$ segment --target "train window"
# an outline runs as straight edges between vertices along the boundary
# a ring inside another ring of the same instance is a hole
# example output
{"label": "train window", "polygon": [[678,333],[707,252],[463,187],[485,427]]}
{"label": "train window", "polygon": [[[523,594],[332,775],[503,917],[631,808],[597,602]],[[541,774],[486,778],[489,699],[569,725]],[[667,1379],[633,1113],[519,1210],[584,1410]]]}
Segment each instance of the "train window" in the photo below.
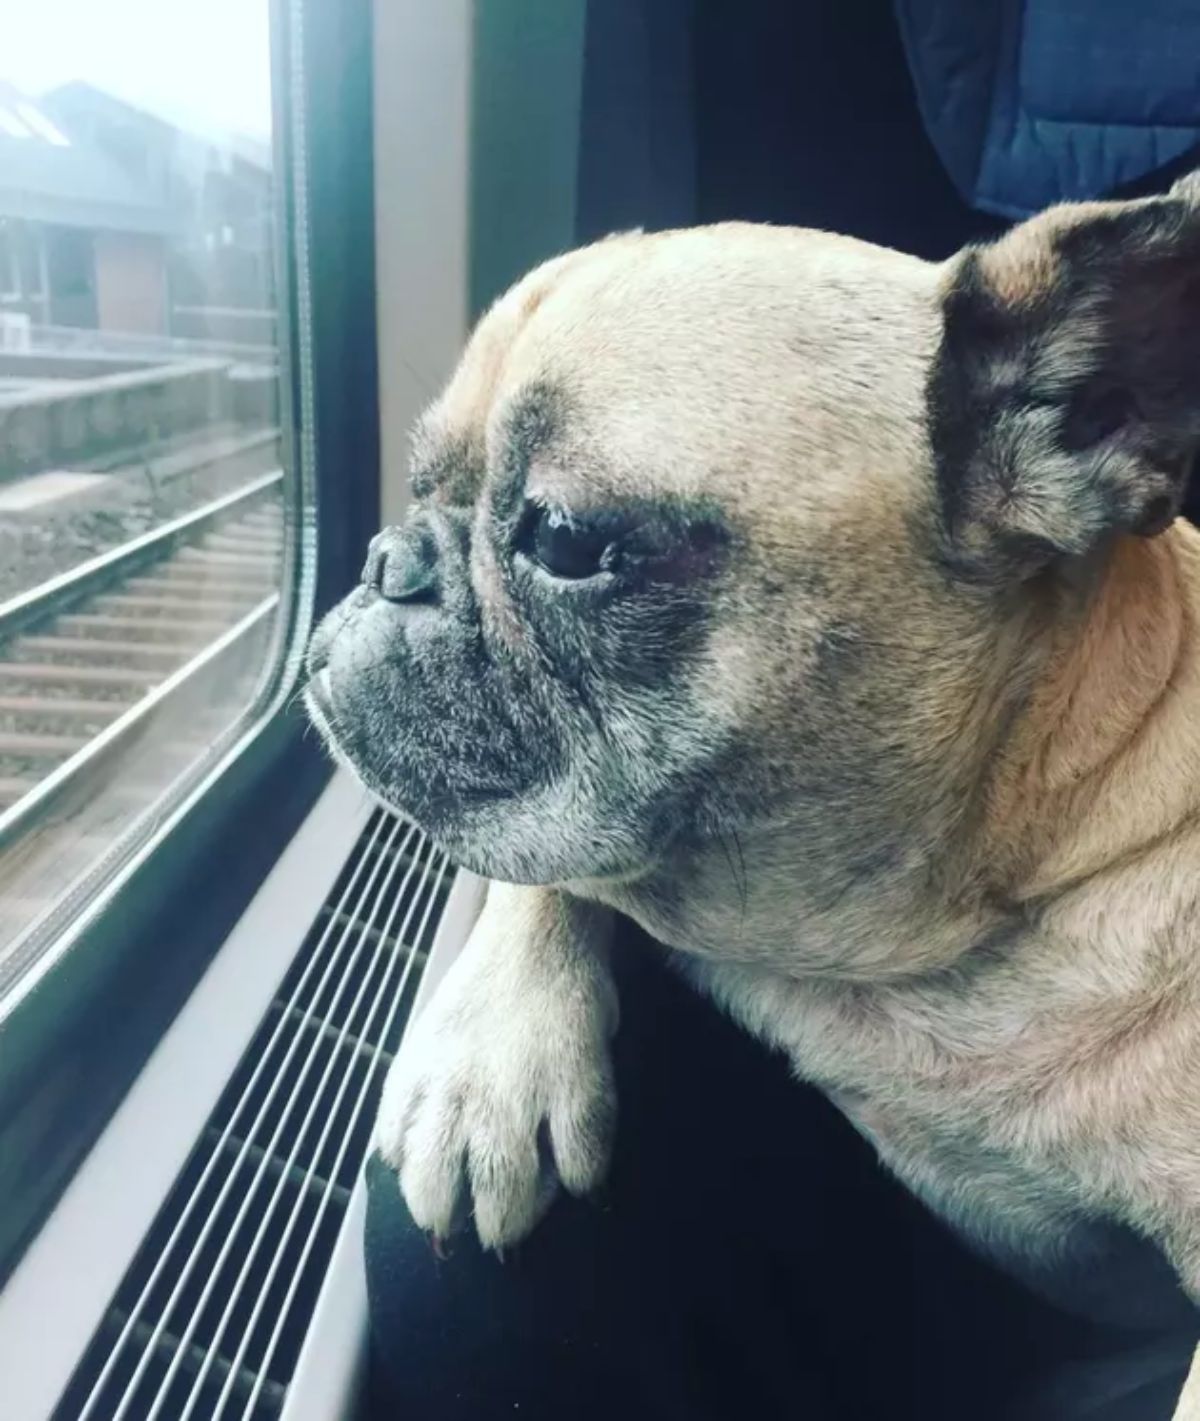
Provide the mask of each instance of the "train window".
{"label": "train window", "polygon": [[150,5],[143,0],[43,0],[7,30],[0,72],[0,999],[24,977],[67,923],[245,730],[249,717],[279,688],[300,568],[290,531],[302,524],[299,487],[288,456],[280,370],[287,362],[275,275],[276,175],[273,161],[269,0],[212,0]]}

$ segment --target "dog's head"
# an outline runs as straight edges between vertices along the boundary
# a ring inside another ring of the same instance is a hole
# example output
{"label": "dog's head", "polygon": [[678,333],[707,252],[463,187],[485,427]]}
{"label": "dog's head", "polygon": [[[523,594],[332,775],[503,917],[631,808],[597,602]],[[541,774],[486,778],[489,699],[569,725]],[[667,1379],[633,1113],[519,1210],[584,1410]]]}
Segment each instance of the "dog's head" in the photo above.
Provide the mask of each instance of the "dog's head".
{"label": "dog's head", "polygon": [[612,239],[548,263],[517,284],[482,320],[450,385],[416,430],[411,516],[373,541],[359,588],[323,622],[310,651],[310,708],[328,738],[374,792],[412,815],[460,861],[495,878],[536,882],[635,879],[669,860],[678,866],[787,830],[796,893],[830,894],[921,849],[923,824],[946,830],[956,811],[955,748],[999,733],[1006,685],[1053,580],[1095,560],[1119,533],[1154,533],[1172,522],[1200,430],[1200,205],[1184,188],[1153,202],[1060,208],[940,267],[833,235],[738,225]]}

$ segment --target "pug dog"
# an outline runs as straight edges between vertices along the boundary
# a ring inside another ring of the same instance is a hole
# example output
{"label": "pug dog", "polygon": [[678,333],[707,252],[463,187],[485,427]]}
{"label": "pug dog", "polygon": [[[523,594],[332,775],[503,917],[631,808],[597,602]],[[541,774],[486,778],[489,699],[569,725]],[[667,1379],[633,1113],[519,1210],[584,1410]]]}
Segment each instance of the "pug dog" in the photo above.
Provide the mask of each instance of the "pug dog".
{"label": "pug dog", "polygon": [[617,1115],[608,1053],[618,1014],[608,961],[613,913],[628,915],[668,948],[692,981],[832,1099],[912,1192],[981,1250],[1038,1267],[1109,1225],[1151,1241],[1200,1304],[1200,535],[1177,515],[1200,439],[1200,181],[1148,200],[1059,206],[939,265],[828,233],[738,224],[612,238],[541,265],[483,317],[450,384],[415,430],[410,516],[372,542],[359,588],[325,619],[310,646],[308,706],[328,742],[376,796],[417,822],[455,861],[494,881],[474,934],[413,1029],[387,1084],[375,1139],[419,1225],[442,1237],[468,1207],[485,1246],[512,1245],[536,1224],[555,1186],[583,1195],[602,1180]]}

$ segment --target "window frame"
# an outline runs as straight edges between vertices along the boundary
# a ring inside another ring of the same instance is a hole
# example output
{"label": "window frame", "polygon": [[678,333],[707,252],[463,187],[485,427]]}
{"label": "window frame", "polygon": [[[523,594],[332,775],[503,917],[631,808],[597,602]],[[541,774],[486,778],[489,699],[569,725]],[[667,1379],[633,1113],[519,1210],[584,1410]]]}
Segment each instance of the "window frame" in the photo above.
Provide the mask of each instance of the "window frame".
{"label": "window frame", "polygon": [[275,262],[280,309],[283,431],[289,479],[289,526],[298,551],[275,644],[274,677],[234,744],[198,780],[57,938],[26,981],[0,1007],[0,1176],[20,1179],[0,1216],[0,1286],[325,783],[331,772],[296,703],[303,648],[311,623],[353,585],[367,540],[378,526],[380,486],[375,333],[370,0],[271,0],[274,142],[278,175]]}

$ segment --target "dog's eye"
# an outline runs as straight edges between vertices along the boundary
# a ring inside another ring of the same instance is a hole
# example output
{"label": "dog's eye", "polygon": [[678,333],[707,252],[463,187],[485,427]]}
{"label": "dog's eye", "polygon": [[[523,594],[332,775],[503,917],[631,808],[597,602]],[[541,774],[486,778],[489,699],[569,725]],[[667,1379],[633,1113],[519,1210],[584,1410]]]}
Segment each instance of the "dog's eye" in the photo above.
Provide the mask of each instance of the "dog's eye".
{"label": "dog's eye", "polygon": [[615,559],[616,549],[611,530],[571,518],[561,510],[531,505],[520,547],[546,571],[556,577],[574,580],[586,579],[611,568]]}

